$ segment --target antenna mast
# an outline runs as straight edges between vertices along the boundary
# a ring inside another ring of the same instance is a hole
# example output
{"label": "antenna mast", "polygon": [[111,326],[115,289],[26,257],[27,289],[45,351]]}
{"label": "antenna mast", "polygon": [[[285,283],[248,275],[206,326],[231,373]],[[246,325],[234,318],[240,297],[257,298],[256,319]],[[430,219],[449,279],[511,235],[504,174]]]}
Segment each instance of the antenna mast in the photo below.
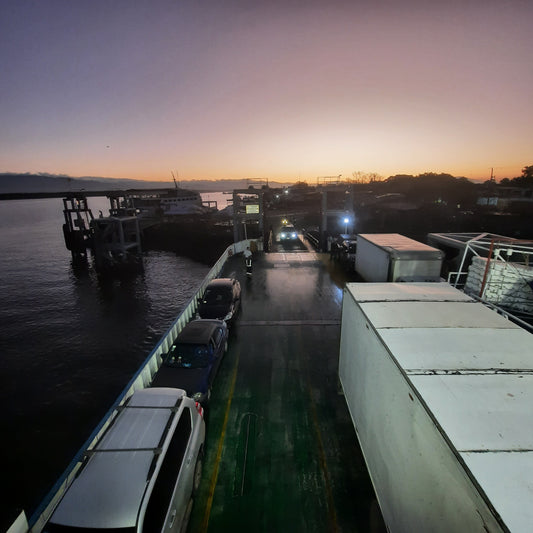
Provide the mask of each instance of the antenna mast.
{"label": "antenna mast", "polygon": [[[172,175],[176,190],[178,189],[179,185],[177,181],[173,171],[171,171],[171,175]],[[179,175],[177,171],[176,172],[176,176],[179,177]]]}

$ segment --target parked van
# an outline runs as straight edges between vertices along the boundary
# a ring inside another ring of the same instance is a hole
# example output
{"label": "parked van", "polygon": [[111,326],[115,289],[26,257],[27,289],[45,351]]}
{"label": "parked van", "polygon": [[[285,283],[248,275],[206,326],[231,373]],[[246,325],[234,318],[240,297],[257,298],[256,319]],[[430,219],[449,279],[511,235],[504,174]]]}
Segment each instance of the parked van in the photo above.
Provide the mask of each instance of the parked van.
{"label": "parked van", "polygon": [[134,392],[127,403],[119,407],[115,418],[96,446],[87,452],[86,461],[54,511],[43,531],[52,533],[80,531],[119,531],[126,533],[149,531],[182,532],[186,531],[192,508],[194,494],[200,484],[205,431],[202,406],[186,396],[184,390],[169,388],[148,388]]}

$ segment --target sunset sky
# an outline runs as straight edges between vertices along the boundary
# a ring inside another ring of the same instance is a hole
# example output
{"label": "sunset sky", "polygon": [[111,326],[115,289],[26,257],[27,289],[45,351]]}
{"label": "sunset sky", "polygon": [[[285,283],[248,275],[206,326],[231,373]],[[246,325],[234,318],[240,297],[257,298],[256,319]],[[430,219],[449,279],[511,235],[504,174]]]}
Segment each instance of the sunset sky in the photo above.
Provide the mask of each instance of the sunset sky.
{"label": "sunset sky", "polygon": [[0,172],[42,172],[84,176],[170,180],[172,171],[184,180],[242,178],[315,181],[316,177],[338,175],[348,178],[357,171],[382,175],[444,172],[473,179],[489,179],[492,167],[497,178],[520,176],[522,167],[533,164],[533,7],[531,0],[362,1],[356,0],[0,0]]}

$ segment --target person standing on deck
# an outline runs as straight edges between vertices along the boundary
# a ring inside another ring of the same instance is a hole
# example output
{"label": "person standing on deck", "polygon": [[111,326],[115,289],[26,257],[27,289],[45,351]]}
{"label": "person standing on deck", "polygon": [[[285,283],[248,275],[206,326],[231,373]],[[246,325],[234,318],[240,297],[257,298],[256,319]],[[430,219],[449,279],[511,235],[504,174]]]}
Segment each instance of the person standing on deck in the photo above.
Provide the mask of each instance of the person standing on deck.
{"label": "person standing on deck", "polygon": [[252,253],[249,246],[247,246],[247,247],[243,254],[244,254],[246,273],[249,276],[251,276],[252,268]]}

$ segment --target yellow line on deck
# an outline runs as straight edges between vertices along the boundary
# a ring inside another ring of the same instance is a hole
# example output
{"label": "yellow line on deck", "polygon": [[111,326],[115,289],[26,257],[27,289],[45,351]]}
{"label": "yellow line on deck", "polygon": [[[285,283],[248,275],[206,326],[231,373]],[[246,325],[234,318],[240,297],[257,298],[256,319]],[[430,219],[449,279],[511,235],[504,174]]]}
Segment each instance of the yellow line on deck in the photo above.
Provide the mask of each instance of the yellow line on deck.
{"label": "yellow line on deck", "polygon": [[237,357],[231,383],[224,419],[218,446],[213,475],[210,483],[208,497],[203,520],[200,528],[200,532],[205,533],[207,532],[210,517],[210,513],[214,497],[214,492],[218,476],[220,461],[222,453],[223,445],[232,399],[234,392],[237,374],[239,359],[239,353],[237,353]]}

